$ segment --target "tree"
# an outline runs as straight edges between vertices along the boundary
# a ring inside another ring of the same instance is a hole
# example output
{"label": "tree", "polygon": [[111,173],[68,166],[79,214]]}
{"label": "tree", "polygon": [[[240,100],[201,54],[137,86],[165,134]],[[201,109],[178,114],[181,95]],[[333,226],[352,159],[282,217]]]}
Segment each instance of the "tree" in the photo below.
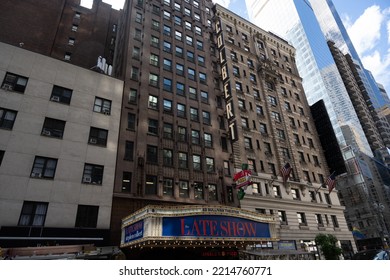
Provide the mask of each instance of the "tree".
{"label": "tree", "polygon": [[333,235],[331,234],[318,234],[315,239],[316,244],[320,247],[320,249],[326,260],[338,260],[342,252],[342,249],[337,246],[338,239]]}

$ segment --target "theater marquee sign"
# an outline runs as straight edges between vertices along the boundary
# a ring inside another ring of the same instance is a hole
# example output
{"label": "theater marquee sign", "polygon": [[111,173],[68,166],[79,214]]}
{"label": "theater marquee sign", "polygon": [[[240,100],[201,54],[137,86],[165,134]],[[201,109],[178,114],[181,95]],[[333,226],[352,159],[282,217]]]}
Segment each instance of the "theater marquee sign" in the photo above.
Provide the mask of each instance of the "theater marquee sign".
{"label": "theater marquee sign", "polygon": [[242,244],[275,240],[275,221],[273,216],[256,213],[236,208],[224,206],[184,206],[180,207],[148,206],[129,216],[122,220],[122,232],[121,247],[160,246],[203,246],[209,243],[218,246],[222,244],[233,243],[237,243]]}

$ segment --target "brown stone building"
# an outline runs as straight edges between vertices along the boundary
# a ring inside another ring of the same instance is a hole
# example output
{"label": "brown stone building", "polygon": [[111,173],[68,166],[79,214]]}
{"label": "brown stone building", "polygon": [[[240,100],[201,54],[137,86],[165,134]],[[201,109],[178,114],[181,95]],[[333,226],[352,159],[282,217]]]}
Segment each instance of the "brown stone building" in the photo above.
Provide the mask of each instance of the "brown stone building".
{"label": "brown stone building", "polygon": [[0,2],[0,40],[5,43],[24,48],[31,51],[62,60],[71,62],[73,64],[89,69],[97,65],[97,61],[99,56],[106,59],[106,63],[112,65],[113,57],[114,53],[119,11],[112,9],[110,5],[105,3],[100,0],[95,0],[91,9],[80,6],[80,0],[55,0],[51,1],[39,0],[6,0]]}

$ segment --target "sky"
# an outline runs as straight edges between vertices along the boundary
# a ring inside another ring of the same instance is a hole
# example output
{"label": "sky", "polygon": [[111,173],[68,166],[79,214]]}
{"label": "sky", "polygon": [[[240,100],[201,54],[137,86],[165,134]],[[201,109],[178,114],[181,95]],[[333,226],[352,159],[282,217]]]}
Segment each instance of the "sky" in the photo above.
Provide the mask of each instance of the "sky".
{"label": "sky", "polygon": [[[376,81],[384,85],[389,96],[390,94],[390,0],[332,0],[335,6],[360,57],[364,67],[372,72]],[[248,19],[247,9],[244,0],[213,0],[214,3],[218,3],[244,18]],[[122,9],[124,0],[104,0],[102,1],[111,4],[114,9]],[[91,0],[82,0],[85,1],[93,1]]]}

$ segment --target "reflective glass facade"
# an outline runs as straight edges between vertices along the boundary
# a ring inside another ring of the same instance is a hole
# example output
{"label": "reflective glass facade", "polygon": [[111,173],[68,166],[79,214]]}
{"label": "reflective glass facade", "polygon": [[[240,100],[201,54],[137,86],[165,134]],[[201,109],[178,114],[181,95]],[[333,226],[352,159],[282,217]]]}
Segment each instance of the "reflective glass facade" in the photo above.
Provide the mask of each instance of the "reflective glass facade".
{"label": "reflective glass facade", "polygon": [[[353,106],[329,49],[327,45],[326,39],[322,32],[312,8],[309,2],[305,0],[275,0],[271,1],[263,0],[246,0],[247,7],[250,20],[263,29],[268,30],[288,40],[296,49],[296,59],[297,65],[300,75],[303,79],[303,84],[309,105],[313,104],[320,100],[324,100],[325,105],[338,141],[340,146],[351,145],[356,149],[369,155],[373,155]],[[349,126],[356,138],[352,143],[346,141],[342,131],[341,126]]]}
{"label": "reflective glass facade", "polygon": [[332,40],[341,51],[345,54],[349,53],[354,60],[356,65],[358,65],[359,75],[361,78],[375,108],[379,108],[386,104],[386,102],[380,93],[380,91],[374,79],[363,66],[361,61],[340,18],[332,1],[330,0],[309,0],[323,33],[328,40]]}

